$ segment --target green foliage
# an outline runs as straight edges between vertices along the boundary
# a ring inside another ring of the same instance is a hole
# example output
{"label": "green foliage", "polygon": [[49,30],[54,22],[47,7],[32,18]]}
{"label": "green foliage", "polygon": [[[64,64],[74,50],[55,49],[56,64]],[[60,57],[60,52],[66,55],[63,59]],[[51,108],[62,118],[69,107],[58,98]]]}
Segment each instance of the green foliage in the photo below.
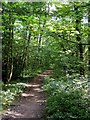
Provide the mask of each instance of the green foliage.
{"label": "green foliage", "polygon": [[47,98],[46,107],[47,119],[50,120],[55,120],[59,119],[68,120],[72,120],[73,118],[76,119],[88,119],[90,118],[89,113],[89,107],[88,105],[90,101],[88,97],[87,89],[88,85],[87,84],[87,80],[84,78],[77,78],[79,77],[73,78],[76,76],[72,76],[65,78],[66,77],[54,78],[56,79],[52,78],[45,78],[44,89],[46,91],[48,99]]}
{"label": "green foliage", "polygon": [[4,85],[5,84],[1,83],[0,82],[0,86],[2,84],[2,90],[0,91],[0,95],[2,102],[2,108],[5,109],[9,104],[10,106],[15,98],[15,96],[17,96],[22,92],[23,92],[24,87],[25,89],[25,83],[17,82],[19,83],[12,83]]}
{"label": "green foliage", "polygon": [[[90,72],[87,67],[90,60],[89,55],[90,46],[86,45],[90,41],[89,36],[89,22],[87,23],[88,8],[89,4],[81,1],[77,2],[70,2],[67,4],[62,4],[59,2],[55,3],[39,2],[14,2],[16,3],[10,2],[2,2],[2,44],[3,42],[2,49],[3,54],[2,57],[2,70],[3,82],[7,85],[1,85],[4,87],[1,93],[0,93],[2,97],[3,105],[4,106],[10,105],[15,96],[22,91],[22,85],[16,82],[16,78],[22,76],[34,76],[38,73],[40,73],[45,70],[49,68],[53,68],[54,73],[52,78],[46,78],[44,89],[48,92],[47,109],[48,119],[54,120],[63,118],[65,120],[72,119],[72,117],[76,118],[88,117],[88,112],[86,112],[88,108],[87,106],[88,98],[87,99],[86,83],[81,83],[85,81],[85,78],[79,78],[80,72],[84,71],[83,76],[87,76]],[[15,83],[9,84],[12,79],[14,79]]]}
{"label": "green foliage", "polygon": [[[87,10],[87,8],[82,9],[82,2],[70,2],[69,4],[53,3],[48,3],[48,4],[43,2],[35,3],[37,2],[32,3],[24,2],[17,2],[13,3],[7,2],[8,3],[3,2],[2,5],[2,30],[3,32],[2,37],[3,47],[2,45],[3,50],[2,63],[3,69],[2,73],[4,81],[9,81],[9,79],[14,78],[23,75],[21,76],[30,75],[34,73],[36,74],[38,70],[41,70],[46,69],[50,67],[54,67],[56,70],[56,66],[62,70],[60,71],[64,71],[64,67],[65,67],[69,70],[67,70],[71,75],[74,71],[78,73],[80,69],[80,65],[84,66],[85,62],[87,65],[87,47],[83,47],[83,55],[85,55],[83,60],[80,60],[80,55],[79,46],[76,44],[71,42],[78,42],[80,41],[77,41],[77,36],[82,36],[79,38],[83,39],[80,42],[83,43],[81,42],[87,43],[87,39],[88,27],[84,24],[83,19]],[[80,23],[81,22],[78,26],[79,29],[80,27],[80,31],[79,32],[76,28],[76,19],[81,19]],[[77,15],[74,6],[78,7],[78,13]],[[55,10],[51,10],[53,5],[54,8],[55,6]],[[83,3],[84,6],[86,4],[84,3]],[[83,61],[83,65],[81,65],[82,63]],[[7,53],[8,50],[8,55]],[[12,68],[13,65],[13,70]],[[10,77],[12,74],[11,78]]]}

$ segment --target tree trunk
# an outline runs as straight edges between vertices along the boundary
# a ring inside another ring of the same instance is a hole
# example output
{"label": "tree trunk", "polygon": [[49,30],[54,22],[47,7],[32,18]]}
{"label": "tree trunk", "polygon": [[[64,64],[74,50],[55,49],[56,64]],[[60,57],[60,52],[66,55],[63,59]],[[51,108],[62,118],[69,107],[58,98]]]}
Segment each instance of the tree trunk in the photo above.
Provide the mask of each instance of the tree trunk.
{"label": "tree trunk", "polygon": [[30,48],[29,44],[30,46],[31,36],[31,28],[27,29],[29,30],[29,33],[27,37],[27,46],[26,53],[27,51],[26,55],[27,54],[26,58],[27,56],[26,61],[26,67],[30,66],[29,65],[29,48],[30,50],[29,46]]}
{"label": "tree trunk", "polygon": [[[14,23],[13,18],[12,11],[10,11],[9,16],[9,34],[8,47],[8,52],[9,52],[8,56],[7,69],[7,81],[9,82],[11,80],[13,73],[13,58],[12,53],[13,49],[12,51],[13,46],[12,48],[13,38],[13,27]],[[10,54],[10,55],[9,56],[9,54]]]}
{"label": "tree trunk", "polygon": [[22,60],[23,58],[23,68],[25,68],[25,72],[26,70],[28,73],[29,62],[29,50],[30,48],[29,47],[31,39],[31,27],[27,25],[26,29],[25,29],[24,42],[24,50]]}
{"label": "tree trunk", "polygon": [[88,25],[89,29],[88,34],[88,80],[90,83],[90,2],[87,4],[89,4],[88,7]]}
{"label": "tree trunk", "polygon": [[80,10],[79,12],[79,7],[75,5],[74,7],[76,14],[76,31],[78,31],[79,35],[78,33],[76,38],[79,43],[78,49],[79,51],[80,63],[81,61],[80,70],[80,76],[84,76],[84,66],[82,66],[83,58],[83,48],[81,40],[80,26],[82,25],[80,25],[81,21],[81,17],[79,16]]}

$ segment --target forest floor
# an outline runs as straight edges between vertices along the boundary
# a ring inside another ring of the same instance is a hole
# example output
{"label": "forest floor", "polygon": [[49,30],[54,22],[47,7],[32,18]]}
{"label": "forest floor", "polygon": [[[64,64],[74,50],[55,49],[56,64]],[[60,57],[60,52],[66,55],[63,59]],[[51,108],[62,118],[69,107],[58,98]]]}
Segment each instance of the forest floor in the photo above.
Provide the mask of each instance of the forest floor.
{"label": "forest floor", "polygon": [[42,88],[43,84],[43,81],[44,77],[45,77],[51,74],[52,72],[52,70],[46,70],[46,71],[41,74],[40,74],[37,76],[32,80],[31,80],[27,83],[26,84],[25,90],[23,92],[18,98],[17,96],[15,100],[12,105],[12,106],[9,107],[2,116],[2,120],[12,120],[14,119],[12,118],[17,119],[21,118],[19,119],[23,120],[27,118],[30,120],[30,119],[34,120],[32,119],[38,120],[36,119],[41,120],[42,117],[42,120],[43,120],[43,117],[45,113],[45,94]]}

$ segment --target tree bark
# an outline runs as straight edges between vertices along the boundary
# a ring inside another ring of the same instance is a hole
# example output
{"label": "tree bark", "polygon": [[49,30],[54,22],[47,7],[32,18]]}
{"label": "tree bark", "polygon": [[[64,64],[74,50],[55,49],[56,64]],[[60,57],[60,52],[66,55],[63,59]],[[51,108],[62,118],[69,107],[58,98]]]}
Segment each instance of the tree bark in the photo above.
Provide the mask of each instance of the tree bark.
{"label": "tree bark", "polygon": [[89,43],[88,48],[88,80],[90,83],[90,2],[87,4],[89,4],[88,9],[88,29],[89,27],[88,34],[88,45]]}
{"label": "tree bark", "polygon": [[14,22],[13,18],[12,9],[9,14],[9,33],[8,46],[8,52],[9,52],[8,56],[7,69],[7,80],[9,83],[11,79],[13,74],[13,57],[12,53],[13,49],[12,51],[13,47],[12,45],[13,43],[13,28]]}
{"label": "tree bark", "polygon": [[[79,15],[79,11],[80,13],[79,8],[79,7],[75,5],[74,8],[74,9],[76,13],[76,31],[78,31],[79,35],[78,33],[76,38],[79,43],[78,47],[79,51],[79,53],[80,61],[83,62],[83,48],[81,40],[80,26],[82,25],[80,25],[81,21],[81,17]],[[83,67],[81,62],[80,69],[80,76],[84,76],[84,65]]]}

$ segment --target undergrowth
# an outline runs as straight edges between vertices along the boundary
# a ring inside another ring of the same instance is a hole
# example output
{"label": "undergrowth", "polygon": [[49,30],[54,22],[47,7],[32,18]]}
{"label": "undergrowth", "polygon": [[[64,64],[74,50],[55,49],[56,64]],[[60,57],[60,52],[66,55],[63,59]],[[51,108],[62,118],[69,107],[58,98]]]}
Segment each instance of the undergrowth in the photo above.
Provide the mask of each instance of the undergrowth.
{"label": "undergrowth", "polygon": [[25,89],[25,83],[20,83],[22,82],[15,83],[3,84],[3,82],[0,82],[0,86],[2,86],[2,90],[1,88],[0,93],[1,104],[2,108],[1,111],[5,110],[7,107],[7,106],[11,105],[17,95],[18,96],[21,92],[23,92],[24,87]]}
{"label": "undergrowth", "polygon": [[47,94],[46,111],[47,116],[47,120],[72,120],[72,119],[76,120],[80,119],[81,120],[89,120],[90,118],[89,102],[90,102],[88,95],[88,83],[86,78],[80,78],[77,76],[63,76],[65,77],[56,78],[50,77],[46,77],[44,81],[44,90],[45,90]]}

